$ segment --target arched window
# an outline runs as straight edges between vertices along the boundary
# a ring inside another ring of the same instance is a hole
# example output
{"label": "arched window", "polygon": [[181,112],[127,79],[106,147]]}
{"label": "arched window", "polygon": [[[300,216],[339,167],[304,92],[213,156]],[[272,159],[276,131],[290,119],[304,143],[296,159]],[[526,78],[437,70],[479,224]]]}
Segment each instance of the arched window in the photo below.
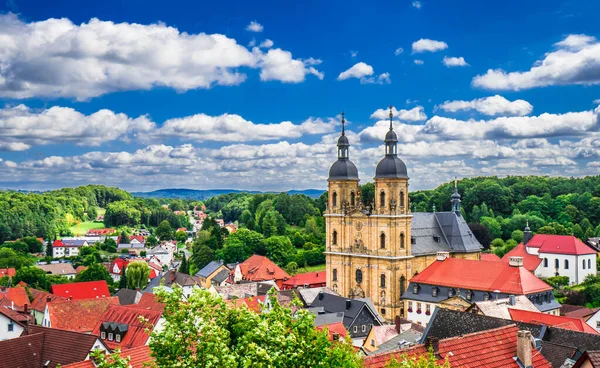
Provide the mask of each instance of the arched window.
{"label": "arched window", "polygon": [[555,259],[555,268],[558,269],[559,269],[559,260],[557,259]]}
{"label": "arched window", "polygon": [[589,258],[587,262],[588,262],[588,269],[591,269],[591,261]]}
{"label": "arched window", "polygon": [[582,260],[582,266],[584,270],[586,267],[586,260]]}
{"label": "arched window", "polygon": [[400,236],[400,248],[403,249],[405,248],[405,237],[404,233],[401,233]]}
{"label": "arched window", "polygon": [[383,190],[380,194],[380,207],[385,207],[385,193]]}
{"label": "arched window", "polygon": [[332,277],[333,281],[337,281],[337,269],[333,269],[333,272]]}
{"label": "arched window", "polygon": [[360,284],[361,283],[363,279],[363,275],[361,270],[359,269],[357,269],[356,272],[356,282]]}
{"label": "arched window", "polygon": [[335,207],[337,206],[337,193],[335,192],[333,192],[332,197],[332,206]]}
{"label": "arched window", "polygon": [[382,233],[380,236],[380,248],[383,249],[385,248],[386,238],[385,234]]}
{"label": "arched window", "polygon": [[383,273],[380,277],[380,286],[381,288],[385,288],[386,286],[386,277]]}
{"label": "arched window", "polygon": [[548,266],[548,259],[546,258],[544,258],[544,267],[547,268]]}
{"label": "arched window", "polygon": [[332,234],[332,244],[335,245],[337,244],[337,231],[334,230]]}
{"label": "arched window", "polygon": [[564,262],[564,269],[569,269],[569,261],[565,259]]}
{"label": "arched window", "polygon": [[400,191],[399,196],[400,207],[404,207],[405,205],[404,192],[402,191]]}
{"label": "arched window", "polygon": [[350,202],[351,206],[355,206],[355,193],[353,192],[351,192],[350,198]]}
{"label": "arched window", "polygon": [[401,295],[405,292],[405,288],[406,280],[404,276],[401,276],[400,281],[400,295]]}

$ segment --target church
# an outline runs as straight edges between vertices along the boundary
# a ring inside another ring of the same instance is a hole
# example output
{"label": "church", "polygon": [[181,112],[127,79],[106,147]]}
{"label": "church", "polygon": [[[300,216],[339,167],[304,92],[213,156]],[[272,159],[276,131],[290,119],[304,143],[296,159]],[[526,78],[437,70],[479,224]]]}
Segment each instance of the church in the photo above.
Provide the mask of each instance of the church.
{"label": "church", "polygon": [[344,128],[345,121],[342,113],[342,131],[337,143],[337,160],[330,168],[328,180],[328,202],[325,214],[326,230],[326,262],[327,286],[347,298],[370,298],[381,316],[388,320],[405,316],[404,301],[400,300],[410,279],[435,261],[437,252],[448,252],[450,257],[479,260],[482,248],[460,213],[460,194],[455,190],[451,197],[452,210],[448,212],[411,212],[408,195],[409,179],[406,164],[398,157],[397,148],[398,139],[392,125],[392,113],[390,108],[390,127],[384,138],[385,148],[384,156],[377,165],[374,179],[375,191],[374,203],[363,203],[359,184],[358,169],[350,160],[349,153],[350,143]]}

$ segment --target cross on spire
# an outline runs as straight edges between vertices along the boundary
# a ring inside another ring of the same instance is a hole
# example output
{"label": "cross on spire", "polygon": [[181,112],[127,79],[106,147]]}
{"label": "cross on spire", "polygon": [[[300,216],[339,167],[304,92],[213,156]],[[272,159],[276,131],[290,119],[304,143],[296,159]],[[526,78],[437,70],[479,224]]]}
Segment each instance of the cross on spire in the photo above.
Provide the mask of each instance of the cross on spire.
{"label": "cross on spire", "polygon": [[392,113],[393,106],[391,105],[390,104],[389,109],[390,126],[389,130],[393,130],[392,122],[393,116],[393,111]]}
{"label": "cross on spire", "polygon": [[345,114],[343,111],[341,114],[342,117],[341,122],[342,126],[342,130],[341,135],[344,136],[345,134]]}

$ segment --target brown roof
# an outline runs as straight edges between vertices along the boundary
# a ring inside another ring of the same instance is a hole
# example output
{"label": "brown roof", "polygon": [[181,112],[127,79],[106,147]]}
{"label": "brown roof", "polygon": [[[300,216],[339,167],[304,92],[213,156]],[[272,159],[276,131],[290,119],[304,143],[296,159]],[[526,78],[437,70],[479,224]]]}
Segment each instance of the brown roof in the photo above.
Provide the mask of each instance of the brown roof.
{"label": "brown roof", "polygon": [[33,298],[31,305],[31,309],[40,312],[45,312],[46,306],[48,302],[62,301],[66,301],[67,299],[50,293],[45,291],[29,288],[29,292],[30,292]]}
{"label": "brown roof", "polygon": [[107,310],[110,305],[118,305],[118,297],[108,297],[110,298],[94,299],[71,300],[56,302],[52,302],[48,303],[48,308],[50,316],[51,327],[78,332],[91,332],[102,315]]}
{"label": "brown roof", "polygon": [[[124,350],[119,354],[122,357],[130,357],[129,363],[132,368],[146,368],[148,364],[154,361],[154,359],[151,355],[151,352],[149,346],[140,347]],[[63,368],[95,368],[95,365],[89,360],[63,366]]]}
{"label": "brown roof", "polygon": [[141,309],[151,310],[163,312],[166,304],[158,302],[157,296],[151,293],[143,293],[138,303],[139,304],[131,305],[131,307]]}
{"label": "brown roof", "polygon": [[69,263],[57,263],[55,264],[37,265],[37,268],[39,268],[45,271],[46,273],[54,275],[72,275],[76,274],[76,272],[72,265]]}
{"label": "brown roof", "polygon": [[[112,349],[119,347],[123,349],[138,347],[145,345],[149,338],[151,331],[145,331],[151,326],[155,327],[162,314],[160,311],[132,308],[134,306],[126,306],[114,305],[109,307],[99,319],[92,333],[94,335],[101,336],[101,328],[103,323],[115,323],[127,325],[128,329],[120,342],[104,340],[105,344]],[[142,323],[138,317],[143,317],[146,321]]]}

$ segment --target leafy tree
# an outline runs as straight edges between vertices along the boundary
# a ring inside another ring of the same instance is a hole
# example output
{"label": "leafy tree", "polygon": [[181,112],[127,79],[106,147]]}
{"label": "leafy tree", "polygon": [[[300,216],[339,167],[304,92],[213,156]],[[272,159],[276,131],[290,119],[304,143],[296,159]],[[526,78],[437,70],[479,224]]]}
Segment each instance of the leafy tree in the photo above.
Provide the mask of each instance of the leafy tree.
{"label": "leafy tree", "polygon": [[270,295],[272,308],[262,313],[255,313],[246,308],[229,308],[223,299],[204,290],[194,290],[186,302],[182,302],[182,288],[176,288],[172,293],[158,292],[159,300],[166,303],[164,316],[165,320],[164,329],[153,331],[149,345],[159,367],[178,367],[182,368],[203,367],[298,367],[299,365],[309,367],[361,367],[360,359],[355,353],[349,341],[339,342],[329,341],[328,332],[315,330],[313,322],[315,316],[302,308],[294,314],[291,309],[280,306],[274,295]]}
{"label": "leafy tree", "polygon": [[524,233],[523,231],[519,230],[514,230],[511,234],[511,239],[515,240],[517,243],[521,243],[523,241]]}
{"label": "leafy tree", "polygon": [[297,272],[298,268],[298,264],[296,262],[292,261],[286,265],[285,269],[288,274],[293,275]]}
{"label": "leafy tree", "polygon": [[15,252],[12,248],[0,248],[0,268],[14,268],[18,270],[22,267],[29,266],[33,264],[33,260],[24,255],[25,254]]}
{"label": "leafy tree", "polygon": [[482,225],[478,223],[471,223],[467,225],[473,233],[475,237],[484,248],[485,249],[489,249],[492,238],[490,231],[487,226]]}
{"label": "leafy tree", "polygon": [[17,284],[22,281],[28,284],[32,288],[44,290],[48,291],[50,288],[50,282],[47,276],[46,272],[39,268],[35,267],[23,267],[17,271],[13,279],[13,283]]}
{"label": "leafy tree", "polygon": [[173,238],[173,230],[169,221],[165,220],[160,223],[160,225],[156,228],[155,233],[155,235],[161,240],[172,240]]}
{"label": "leafy tree", "polygon": [[222,250],[223,259],[227,263],[243,262],[252,255],[251,249],[247,246],[238,238],[234,238],[232,239],[227,239],[224,246]]}
{"label": "leafy tree", "polygon": [[95,350],[90,354],[96,368],[131,368],[129,356],[125,357],[121,357],[121,352],[118,347],[113,353],[108,353],[104,351],[99,349]]}
{"label": "leafy tree", "polygon": [[451,367],[447,359],[443,362],[439,364],[437,358],[431,349],[427,354],[419,355],[415,355],[409,356],[405,354],[401,355],[399,359],[393,358],[385,365],[385,368],[449,368]]}
{"label": "leafy tree", "polygon": [[495,238],[501,238],[502,236],[502,231],[501,226],[496,219],[495,219],[491,217],[485,217],[485,216],[480,218],[480,224],[488,228],[492,237]]}
{"label": "leafy tree", "polygon": [[126,289],[128,285],[127,278],[127,266],[124,266],[122,272],[121,276],[119,280],[119,289]]}
{"label": "leafy tree", "polygon": [[87,269],[81,272],[77,275],[75,279],[77,282],[94,281],[98,281],[105,280],[108,285],[112,285],[113,281],[111,276],[107,269],[100,263],[91,263]]}
{"label": "leafy tree", "polygon": [[365,184],[360,186],[362,200],[365,206],[372,206],[374,203],[375,192],[375,188],[374,183],[367,183]]}
{"label": "leafy tree", "polygon": [[180,243],[185,244],[188,238],[187,232],[183,231],[177,231],[175,235],[175,238],[179,244]]}
{"label": "leafy tree", "polygon": [[53,246],[52,248],[53,241],[50,239],[48,239],[46,247],[46,256],[48,256],[52,257],[53,255]]}
{"label": "leafy tree", "polygon": [[147,286],[149,277],[151,271],[149,267],[146,262],[140,261],[134,261],[129,264],[127,268],[127,281],[129,289],[137,289],[135,288],[143,289]]}
{"label": "leafy tree", "polygon": [[42,253],[44,244],[39,239],[34,236],[29,236],[21,239],[21,241],[22,241],[27,244],[29,253]]}
{"label": "leafy tree", "polygon": [[189,264],[184,254],[180,265],[179,270],[180,273],[189,274]]}
{"label": "leafy tree", "polygon": [[145,243],[147,247],[153,247],[157,245],[158,243],[158,239],[153,235],[151,235],[146,238],[146,242]]}
{"label": "leafy tree", "polygon": [[191,258],[190,256],[190,261],[194,264],[195,268],[199,270],[206,266],[209,263],[215,259],[215,255],[213,250],[209,247],[205,245],[195,244],[193,247],[193,252]]}
{"label": "leafy tree", "polygon": [[130,242],[129,237],[125,231],[123,230],[119,238],[119,242],[122,244],[129,244]]}
{"label": "leafy tree", "polygon": [[279,265],[284,265],[288,263],[291,259],[295,252],[295,249],[288,238],[283,236],[274,236],[269,238],[265,240],[266,256],[272,261]]}
{"label": "leafy tree", "polygon": [[20,240],[16,240],[18,241],[9,241],[2,244],[2,248],[8,248],[13,250],[18,253],[28,253],[29,249],[28,245],[24,242]]}

